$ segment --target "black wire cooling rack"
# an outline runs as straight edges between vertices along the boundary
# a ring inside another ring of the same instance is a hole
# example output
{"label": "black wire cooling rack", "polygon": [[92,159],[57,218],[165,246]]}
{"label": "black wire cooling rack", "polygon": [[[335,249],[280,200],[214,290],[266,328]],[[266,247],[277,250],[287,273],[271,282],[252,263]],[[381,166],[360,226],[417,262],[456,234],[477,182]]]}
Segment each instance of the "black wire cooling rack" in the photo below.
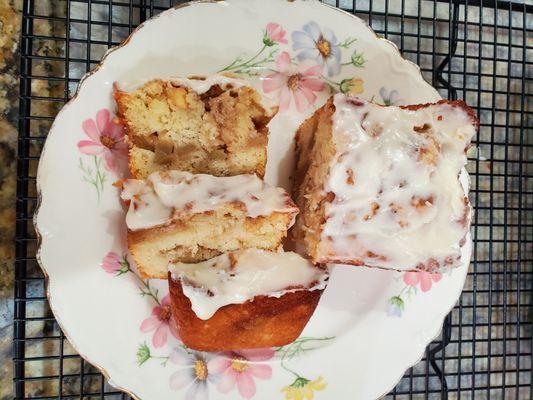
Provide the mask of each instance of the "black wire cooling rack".
{"label": "black wire cooling rack", "polygon": [[[481,128],[468,162],[472,183],[471,200],[476,210],[472,228],[475,244],[470,271],[459,303],[446,319],[441,336],[427,347],[424,359],[408,371],[389,397],[401,399],[413,398],[532,399],[533,184],[532,132],[530,118],[533,6],[518,2],[496,1],[453,1],[403,0],[355,1],[326,1],[354,13],[368,22],[377,33],[395,42],[405,57],[420,65],[425,78],[435,86],[445,98],[466,100],[477,112],[481,122]],[[20,77],[20,116],[19,120],[14,345],[14,374],[15,398],[123,398],[127,396],[112,388],[98,372],[76,354],[55,322],[47,303],[43,276],[34,258],[37,244],[31,220],[37,201],[35,185],[36,168],[41,148],[54,117],[62,105],[73,93],[82,75],[96,65],[107,48],[117,45],[143,20],[183,1],[153,0],[106,1],[102,0],[23,0]]]}

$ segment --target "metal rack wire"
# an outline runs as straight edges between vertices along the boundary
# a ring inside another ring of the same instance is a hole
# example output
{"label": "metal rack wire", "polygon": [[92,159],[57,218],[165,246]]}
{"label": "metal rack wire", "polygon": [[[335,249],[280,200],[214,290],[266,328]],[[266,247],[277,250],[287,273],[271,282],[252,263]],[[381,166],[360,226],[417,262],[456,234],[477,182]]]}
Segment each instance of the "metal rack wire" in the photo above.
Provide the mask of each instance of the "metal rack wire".
{"label": "metal rack wire", "polygon": [[[476,210],[472,228],[475,244],[472,262],[464,291],[457,306],[446,319],[441,337],[428,346],[424,359],[409,371],[389,396],[397,399],[426,398],[504,398],[533,399],[532,358],[533,225],[533,166],[529,101],[531,84],[533,6],[515,2],[487,0],[445,2],[436,0],[325,1],[354,13],[367,21],[376,32],[397,43],[405,57],[419,64],[426,79],[436,87],[444,97],[465,99],[478,113],[482,125],[468,167],[472,181],[471,200]],[[76,354],[56,324],[46,301],[43,275],[35,261],[36,241],[31,218],[36,205],[35,174],[40,151],[55,114],[74,91],[82,75],[93,68],[107,48],[118,44],[143,20],[183,1],[161,0],[23,0],[20,77],[20,117],[19,121],[14,339],[14,374],[15,398],[123,398],[127,396],[113,389],[98,372]]]}

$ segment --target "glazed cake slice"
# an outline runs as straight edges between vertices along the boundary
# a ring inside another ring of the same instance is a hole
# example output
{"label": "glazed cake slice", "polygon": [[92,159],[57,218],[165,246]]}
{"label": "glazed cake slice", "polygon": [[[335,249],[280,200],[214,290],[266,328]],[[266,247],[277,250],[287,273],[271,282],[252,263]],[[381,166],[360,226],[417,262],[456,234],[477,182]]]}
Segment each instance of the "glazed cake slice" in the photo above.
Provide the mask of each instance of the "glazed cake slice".
{"label": "glazed cake slice", "polygon": [[256,249],[248,249],[235,252],[227,253],[197,264],[174,263],[169,266],[169,283],[172,313],[177,325],[180,337],[185,345],[194,349],[206,351],[223,351],[240,349],[263,348],[285,345],[295,340],[301,333],[315,309],[326,285],[328,276],[325,269],[316,267],[311,262],[292,252],[272,252]]}
{"label": "glazed cake slice", "polygon": [[268,130],[267,125],[272,116],[272,111],[262,104],[260,95],[243,80],[220,75],[207,78],[174,78],[167,80],[154,79],[146,83],[136,90],[129,92],[119,90],[116,85],[114,96],[117,104],[119,121],[124,125],[129,145],[129,168],[132,176],[138,179],[145,178],[154,171],[173,169],[223,176],[254,173],[262,177],[265,171]]}
{"label": "glazed cake slice", "polygon": [[462,101],[441,101],[437,103],[401,107],[376,105],[353,97],[337,94],[300,127],[296,137],[297,162],[295,175],[294,198],[301,211],[291,235],[302,244],[314,262],[362,265],[400,270],[420,270],[433,271],[459,265],[462,247],[469,228],[470,205],[458,176],[466,161],[466,150],[478,127],[478,122],[470,108]]}
{"label": "glazed cake slice", "polygon": [[202,174],[193,174],[183,171],[154,172],[145,180],[127,180],[123,182],[122,198],[128,205],[126,220],[128,231],[127,239],[129,249],[143,277],[150,278],[166,278],[168,263],[173,262],[199,262],[228,251],[252,247],[273,250],[277,250],[286,236],[288,228],[292,225],[298,210],[288,195],[283,189],[268,186],[255,175],[240,175],[229,177],[218,177]]}

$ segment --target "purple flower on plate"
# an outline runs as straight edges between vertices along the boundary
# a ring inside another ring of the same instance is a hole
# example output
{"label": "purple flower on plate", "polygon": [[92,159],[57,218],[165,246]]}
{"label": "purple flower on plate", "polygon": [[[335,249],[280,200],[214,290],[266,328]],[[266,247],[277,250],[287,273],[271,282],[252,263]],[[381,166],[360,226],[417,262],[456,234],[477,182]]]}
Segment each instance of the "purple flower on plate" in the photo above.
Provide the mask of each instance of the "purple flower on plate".
{"label": "purple flower on plate", "polygon": [[194,351],[188,351],[181,349],[175,349],[170,356],[170,361],[182,368],[171,375],[169,382],[170,388],[174,390],[179,390],[188,387],[187,391],[185,394],[185,399],[190,400],[208,400],[208,384],[212,384],[218,382],[219,376],[212,374],[209,364],[212,357],[207,353],[202,353]]}
{"label": "purple flower on plate", "polygon": [[299,51],[297,57],[300,62],[307,60],[312,60],[316,62],[324,68],[325,68],[328,76],[333,76],[339,73],[341,69],[341,50],[338,44],[338,40],[334,33],[330,29],[326,28],[321,29],[316,22],[312,21],[302,27],[303,31],[295,31],[292,33],[293,47],[294,51]]}
{"label": "purple flower on plate", "polygon": [[379,93],[382,99],[384,105],[388,106],[393,105],[397,105],[404,101],[403,100],[399,98],[399,94],[397,90],[392,90],[388,91],[385,87],[381,87],[379,91]]}
{"label": "purple flower on plate", "polygon": [[387,313],[390,317],[391,316],[401,317],[402,313],[403,312],[405,307],[404,302],[400,296],[395,296],[390,298],[388,304]]}

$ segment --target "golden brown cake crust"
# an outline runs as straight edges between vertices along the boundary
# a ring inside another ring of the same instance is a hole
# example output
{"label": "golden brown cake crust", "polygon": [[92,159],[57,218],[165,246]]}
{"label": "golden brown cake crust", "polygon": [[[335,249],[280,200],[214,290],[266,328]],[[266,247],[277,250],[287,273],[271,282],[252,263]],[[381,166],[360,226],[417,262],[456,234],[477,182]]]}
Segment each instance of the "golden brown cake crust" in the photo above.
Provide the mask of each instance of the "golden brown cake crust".
{"label": "golden brown cake crust", "polygon": [[431,106],[436,105],[446,104],[453,107],[457,107],[462,109],[466,112],[475,128],[479,130],[479,120],[474,112],[472,108],[471,108],[462,100],[456,100],[452,101],[448,100],[440,100],[433,103],[429,103],[410,105],[399,106],[400,108],[414,111]]}
{"label": "golden brown cake crust", "polygon": [[318,303],[323,290],[302,290],[285,294],[280,297],[257,296],[253,299],[242,304],[233,304],[222,307],[210,318],[206,320],[199,319],[192,309],[190,300],[183,294],[181,283],[172,279],[169,274],[169,284],[172,313],[177,325],[180,337],[184,344],[193,349],[203,351],[225,351],[242,349],[263,348],[285,345],[292,342],[298,337],[312,315]]}
{"label": "golden brown cake crust", "polygon": [[331,195],[323,195],[323,183],[329,174],[329,166],[336,153],[336,149],[332,139],[332,115],[336,111],[331,97],[322,108],[316,111],[314,115],[304,122],[298,130],[295,137],[296,144],[295,148],[296,158],[295,176],[292,194],[296,204],[302,212],[297,216],[295,224],[290,233],[291,239],[305,244],[308,253],[315,262],[323,262],[319,258],[317,253],[323,224],[325,220],[325,203],[332,200]]}

